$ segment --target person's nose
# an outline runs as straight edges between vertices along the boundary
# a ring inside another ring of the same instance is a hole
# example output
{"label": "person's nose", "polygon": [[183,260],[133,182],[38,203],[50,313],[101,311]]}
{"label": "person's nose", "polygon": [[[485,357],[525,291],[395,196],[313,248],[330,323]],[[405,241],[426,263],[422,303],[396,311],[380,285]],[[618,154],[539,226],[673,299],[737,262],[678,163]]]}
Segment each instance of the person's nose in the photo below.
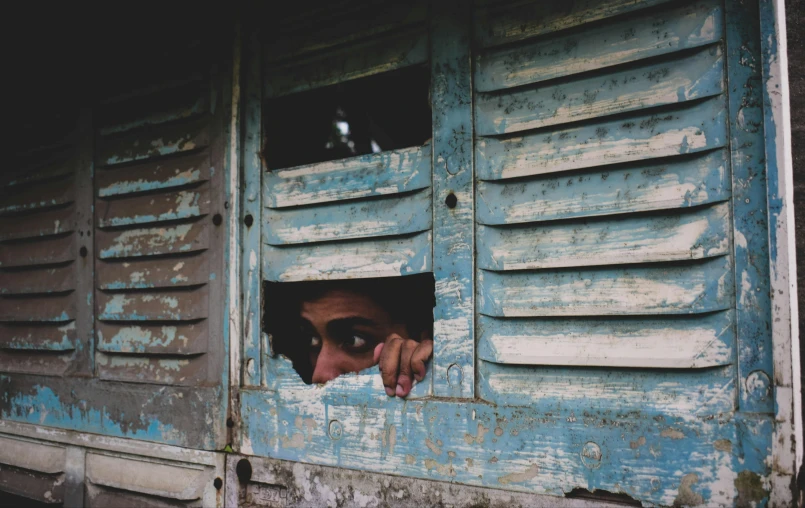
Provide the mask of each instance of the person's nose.
{"label": "person's nose", "polygon": [[345,373],[342,365],[341,356],[342,351],[336,346],[328,344],[329,341],[325,341],[316,361],[312,377],[312,383],[325,383]]}

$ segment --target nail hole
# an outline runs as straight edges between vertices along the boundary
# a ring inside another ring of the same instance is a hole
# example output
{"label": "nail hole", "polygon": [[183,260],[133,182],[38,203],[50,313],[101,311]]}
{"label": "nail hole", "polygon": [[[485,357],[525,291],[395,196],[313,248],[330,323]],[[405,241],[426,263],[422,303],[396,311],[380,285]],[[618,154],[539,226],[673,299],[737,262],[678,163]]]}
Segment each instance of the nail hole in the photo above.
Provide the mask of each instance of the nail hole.
{"label": "nail hole", "polygon": [[244,221],[244,222],[247,227],[251,227],[253,223],[253,216],[250,214],[249,214],[245,216]]}
{"label": "nail hole", "polygon": [[227,418],[226,423],[227,427],[231,428],[234,427],[234,422],[232,418]]}
{"label": "nail hole", "polygon": [[457,204],[457,198],[454,193],[449,193],[445,200],[445,203],[447,207],[452,209],[453,207],[454,209]]}
{"label": "nail hole", "polygon": [[82,246],[79,251],[80,256],[82,257],[86,257],[88,253],[88,251],[86,247],[84,246]]}
{"label": "nail hole", "polygon": [[238,478],[241,483],[246,483],[250,481],[252,474],[252,467],[249,460],[245,459],[241,459],[236,466],[236,473]]}
{"label": "nail hole", "polygon": [[220,490],[221,489],[223,485],[223,481],[220,477],[216,477],[213,483],[216,490]]}
{"label": "nail hole", "polygon": [[222,218],[221,214],[215,214],[213,217],[213,224],[217,226],[220,226],[222,223]]}

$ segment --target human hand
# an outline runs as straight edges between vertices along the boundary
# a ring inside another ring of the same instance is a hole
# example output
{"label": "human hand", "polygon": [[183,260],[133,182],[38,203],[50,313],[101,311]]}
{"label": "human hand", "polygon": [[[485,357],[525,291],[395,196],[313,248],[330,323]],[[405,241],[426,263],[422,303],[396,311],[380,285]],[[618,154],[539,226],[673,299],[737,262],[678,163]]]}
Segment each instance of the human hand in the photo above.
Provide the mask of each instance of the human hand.
{"label": "human hand", "polygon": [[382,379],[387,396],[406,397],[410,392],[413,385],[413,378],[421,382],[426,373],[426,363],[431,358],[433,351],[433,341],[429,339],[418,341],[404,338],[397,334],[392,334],[384,342],[377,345],[374,351],[374,362],[379,364]]}

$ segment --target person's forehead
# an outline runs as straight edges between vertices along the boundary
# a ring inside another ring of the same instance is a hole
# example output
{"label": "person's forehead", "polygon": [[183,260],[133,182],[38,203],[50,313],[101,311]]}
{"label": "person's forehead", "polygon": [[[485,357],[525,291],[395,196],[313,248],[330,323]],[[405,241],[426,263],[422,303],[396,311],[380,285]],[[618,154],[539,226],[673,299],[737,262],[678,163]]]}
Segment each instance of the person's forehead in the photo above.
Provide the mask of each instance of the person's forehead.
{"label": "person's forehead", "polygon": [[303,301],[301,307],[301,316],[313,321],[327,321],[349,317],[364,317],[381,324],[389,320],[389,315],[383,308],[368,295],[354,291],[335,288],[327,291],[315,298]]}

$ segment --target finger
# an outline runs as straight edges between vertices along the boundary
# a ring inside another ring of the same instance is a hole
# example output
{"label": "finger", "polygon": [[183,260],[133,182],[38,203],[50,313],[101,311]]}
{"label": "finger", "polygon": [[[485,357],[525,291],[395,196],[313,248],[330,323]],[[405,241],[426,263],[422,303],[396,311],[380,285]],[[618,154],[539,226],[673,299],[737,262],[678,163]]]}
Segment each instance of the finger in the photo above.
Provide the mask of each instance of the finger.
{"label": "finger", "polygon": [[400,353],[404,340],[398,335],[392,335],[386,341],[380,355],[379,361],[381,376],[387,395],[394,397],[396,391],[397,379],[399,364]]}
{"label": "finger", "polygon": [[432,357],[433,351],[433,340],[426,340],[419,343],[419,344],[413,353],[410,362],[410,366],[416,380],[421,382],[426,373],[426,362]]}
{"label": "finger", "polygon": [[373,364],[378,364],[379,362],[382,351],[385,344],[384,342],[380,342],[375,348],[373,354]]}
{"label": "finger", "polygon": [[400,363],[399,372],[397,380],[396,392],[395,392],[398,397],[404,397],[408,395],[412,387],[412,382],[411,359],[415,350],[419,345],[419,343],[413,340],[406,340],[401,350],[400,357]]}

